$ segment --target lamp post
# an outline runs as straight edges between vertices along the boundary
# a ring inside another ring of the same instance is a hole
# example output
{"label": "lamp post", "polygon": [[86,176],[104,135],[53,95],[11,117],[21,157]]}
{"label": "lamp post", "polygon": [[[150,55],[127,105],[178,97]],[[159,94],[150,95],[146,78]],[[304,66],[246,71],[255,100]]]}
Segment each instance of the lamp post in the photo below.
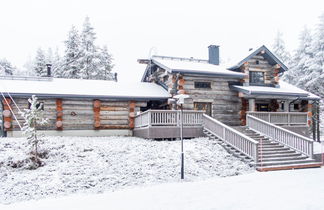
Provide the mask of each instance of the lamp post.
{"label": "lamp post", "polygon": [[180,107],[180,123],[181,121],[180,130],[181,148],[181,179],[184,179],[184,155],[183,138],[183,105],[186,98],[189,98],[189,96],[184,94],[178,94],[180,95],[175,95],[173,98],[177,100],[177,105],[181,106]]}

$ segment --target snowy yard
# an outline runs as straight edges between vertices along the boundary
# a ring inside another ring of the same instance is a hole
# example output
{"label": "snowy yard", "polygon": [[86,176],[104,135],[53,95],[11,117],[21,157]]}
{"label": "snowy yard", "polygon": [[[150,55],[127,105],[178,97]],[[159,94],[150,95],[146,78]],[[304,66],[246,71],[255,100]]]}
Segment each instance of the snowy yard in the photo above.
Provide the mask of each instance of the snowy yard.
{"label": "snowy yard", "polygon": [[[109,192],[126,188],[164,183],[179,182],[180,141],[154,141],[131,137],[49,137],[41,147],[49,152],[45,160],[46,165],[35,170],[28,170],[23,163],[27,152],[27,141],[23,138],[0,138],[0,203],[6,204],[33,199],[40,199],[77,193],[88,194]],[[204,137],[185,141],[185,171],[186,181],[198,181],[210,178],[231,176],[254,172],[253,168],[228,154],[225,150],[214,142]],[[22,167],[15,168],[17,165]]]}
{"label": "snowy yard", "polygon": [[158,210],[162,209],[187,210],[252,210],[317,210],[324,209],[324,169],[308,169],[270,172],[257,172],[238,176],[222,178],[214,178],[204,181],[177,183],[169,183],[152,186],[139,187],[126,189],[102,194],[92,195],[77,194],[70,196],[17,203],[9,205],[0,206],[1,210],[15,210],[19,209],[30,210],[62,210],[66,209],[71,210],[86,210],[90,209],[103,210],[109,209],[120,210]]}

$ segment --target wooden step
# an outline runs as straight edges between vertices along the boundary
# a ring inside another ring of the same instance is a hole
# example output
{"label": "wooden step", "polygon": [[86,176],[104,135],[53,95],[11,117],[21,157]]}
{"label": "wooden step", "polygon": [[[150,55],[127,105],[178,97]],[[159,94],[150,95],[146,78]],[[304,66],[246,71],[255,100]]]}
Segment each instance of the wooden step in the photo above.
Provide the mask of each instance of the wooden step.
{"label": "wooden step", "polygon": [[293,152],[295,153],[287,153],[281,154],[283,153],[271,154],[262,154],[262,158],[268,158],[283,157],[297,157],[302,155],[299,153]]}
{"label": "wooden step", "polygon": [[260,162],[264,162],[279,161],[297,160],[301,160],[306,159],[308,158],[305,156],[303,156],[299,155],[301,156],[296,156],[280,157],[270,157],[264,158],[266,157],[260,157],[259,160]]}
{"label": "wooden step", "polygon": [[298,169],[315,168],[323,166],[321,162],[310,162],[312,163],[302,164],[298,164],[282,165],[270,166],[258,167],[255,169],[261,172],[271,171],[282,170]]}
{"label": "wooden step", "polygon": [[257,163],[257,165],[258,167],[263,166],[269,166],[284,165],[288,165],[301,164],[305,164],[310,163],[315,161],[310,159],[309,159],[306,159],[302,160],[287,160],[273,161]]}

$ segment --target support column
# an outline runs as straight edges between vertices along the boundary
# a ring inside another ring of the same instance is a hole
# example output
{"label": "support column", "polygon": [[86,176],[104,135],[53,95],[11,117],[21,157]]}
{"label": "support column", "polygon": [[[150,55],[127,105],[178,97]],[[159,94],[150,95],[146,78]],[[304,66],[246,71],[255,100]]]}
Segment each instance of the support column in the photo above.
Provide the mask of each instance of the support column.
{"label": "support column", "polygon": [[255,111],[256,110],[255,107],[255,99],[254,98],[250,98],[249,101],[249,111]]}
{"label": "support column", "polygon": [[290,101],[288,100],[287,99],[284,103],[284,110],[282,111],[286,112],[289,112],[289,107]]}

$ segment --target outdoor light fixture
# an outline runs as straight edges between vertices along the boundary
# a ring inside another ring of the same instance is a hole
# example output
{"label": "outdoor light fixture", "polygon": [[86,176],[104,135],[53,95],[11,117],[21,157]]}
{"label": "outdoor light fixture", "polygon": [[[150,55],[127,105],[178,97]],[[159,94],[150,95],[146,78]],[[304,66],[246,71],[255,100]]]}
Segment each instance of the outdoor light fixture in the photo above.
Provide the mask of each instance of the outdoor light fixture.
{"label": "outdoor light fixture", "polygon": [[184,160],[183,143],[183,104],[185,103],[185,99],[190,97],[189,96],[189,95],[184,94],[181,94],[173,96],[174,99],[176,99],[176,104],[180,106],[181,113],[180,115],[181,121],[180,119],[181,124],[180,129],[181,147],[181,179],[184,179]]}

